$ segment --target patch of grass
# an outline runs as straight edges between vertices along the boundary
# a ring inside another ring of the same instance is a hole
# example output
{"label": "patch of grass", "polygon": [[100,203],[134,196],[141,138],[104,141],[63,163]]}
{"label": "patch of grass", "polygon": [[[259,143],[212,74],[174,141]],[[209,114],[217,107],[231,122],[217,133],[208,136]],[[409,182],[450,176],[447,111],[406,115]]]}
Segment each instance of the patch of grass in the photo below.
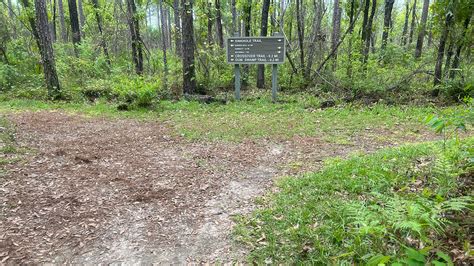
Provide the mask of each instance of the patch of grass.
{"label": "patch of grass", "polygon": [[16,144],[14,134],[14,130],[11,126],[7,119],[3,117],[0,117],[0,152],[2,155],[10,153],[15,153],[16,151]]}
{"label": "patch of grass", "polygon": [[[286,139],[296,136],[319,136],[336,143],[349,143],[349,137],[364,130],[379,129],[385,130],[390,133],[395,131],[408,132],[421,130],[420,122],[429,114],[436,112],[436,108],[429,106],[389,106],[382,104],[370,106],[356,106],[348,105],[341,107],[322,109],[308,108],[308,101],[292,99],[275,105],[268,98],[256,98],[248,101],[232,102],[225,105],[217,104],[202,104],[195,102],[182,101],[178,102],[164,101],[159,102],[153,109],[136,109],[129,111],[118,111],[116,105],[100,102],[92,104],[82,103],[56,103],[28,100],[13,99],[0,102],[0,112],[28,110],[61,110],[78,113],[90,116],[104,116],[120,118],[151,119],[166,121],[174,128],[176,133],[191,139],[210,140],[240,141],[244,139],[257,139],[261,138]],[[439,113],[444,114],[455,112],[463,107],[454,106],[438,110]]]}
{"label": "patch of grass", "polygon": [[4,173],[3,166],[16,162],[20,160],[20,155],[24,152],[20,147],[19,149],[15,139],[15,129],[7,119],[1,116],[0,117],[0,178]]}
{"label": "patch of grass", "polygon": [[472,217],[473,190],[463,183],[473,175],[474,138],[470,137],[459,142],[450,141],[444,150],[441,142],[417,144],[382,150],[374,154],[362,156],[357,155],[345,160],[337,158],[328,161],[321,171],[296,178],[292,177],[283,178],[277,182],[278,192],[266,196],[259,200],[260,208],[250,215],[237,217],[238,225],[235,230],[236,239],[251,249],[249,260],[258,264],[273,262],[285,263],[332,264],[343,265],[366,264],[372,259],[383,258],[392,261],[404,256],[405,247],[420,248],[429,246],[434,247],[433,252],[442,250],[451,251],[450,242],[460,243],[457,248],[463,249],[463,243],[469,236],[469,231],[465,228],[457,226],[454,220],[461,220],[465,217]]}

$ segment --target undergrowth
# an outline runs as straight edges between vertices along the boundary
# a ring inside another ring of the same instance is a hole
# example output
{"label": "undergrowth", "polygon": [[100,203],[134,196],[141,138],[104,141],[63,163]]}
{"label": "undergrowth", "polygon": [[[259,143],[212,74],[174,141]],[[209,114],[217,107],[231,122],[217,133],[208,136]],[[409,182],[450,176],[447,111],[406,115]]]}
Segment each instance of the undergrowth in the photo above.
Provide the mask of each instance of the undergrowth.
{"label": "undergrowth", "polygon": [[249,260],[258,263],[278,262],[283,263],[340,264],[359,264],[400,263],[404,265],[423,265],[429,262],[450,263],[450,251],[460,249],[464,260],[473,251],[469,244],[469,226],[459,226],[467,220],[472,220],[473,200],[472,185],[474,149],[474,137],[447,141],[445,146],[440,142],[409,145],[383,150],[371,155],[355,156],[345,160],[337,158],[327,162],[321,171],[296,178],[291,176],[277,181],[278,192],[268,195],[260,200],[261,207],[250,215],[237,218],[238,224],[235,231],[236,239],[251,248]]}
{"label": "undergrowth", "polygon": [[[251,100],[239,102],[231,102],[225,105],[219,104],[201,104],[197,102],[180,101],[176,102],[168,101],[159,101],[151,108],[142,107],[127,111],[118,111],[116,105],[100,101],[91,103],[50,102],[15,99],[8,99],[0,102],[0,112],[8,112],[16,110],[62,110],[94,116],[125,117],[169,121],[168,125],[174,128],[175,133],[190,139],[206,140],[241,141],[247,139],[260,139],[264,138],[281,139],[288,139],[296,136],[305,137],[319,136],[326,141],[346,145],[352,144],[352,138],[362,131],[364,136],[389,141],[393,137],[405,137],[412,134],[415,138],[422,132],[423,127],[420,123],[427,115],[437,111],[433,106],[392,106],[381,103],[369,106],[360,106],[349,104],[331,108],[322,109],[318,108],[319,102],[317,98],[306,96],[285,96],[283,103],[273,104],[269,98],[260,98],[256,97]],[[464,106],[453,106],[437,110],[440,117],[463,110]]]}
{"label": "undergrowth", "polygon": [[3,169],[4,165],[14,162],[20,159],[20,155],[25,151],[18,147],[15,136],[15,129],[11,123],[4,117],[0,116],[0,178],[3,174]]}

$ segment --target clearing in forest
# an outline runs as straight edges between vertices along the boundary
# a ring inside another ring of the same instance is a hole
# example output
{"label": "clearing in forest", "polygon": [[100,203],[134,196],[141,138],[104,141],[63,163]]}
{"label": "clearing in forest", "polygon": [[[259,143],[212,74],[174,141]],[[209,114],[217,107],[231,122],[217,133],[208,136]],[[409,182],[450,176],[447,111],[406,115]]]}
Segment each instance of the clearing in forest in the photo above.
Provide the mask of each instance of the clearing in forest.
{"label": "clearing in forest", "polygon": [[[398,143],[418,141],[435,138],[423,130],[398,126],[397,130],[388,129],[382,124],[372,123],[343,136],[344,141],[337,135],[340,127],[337,122],[346,119],[339,116],[320,126],[335,130],[306,136],[295,134],[291,136],[278,137],[264,133],[260,138],[258,125],[252,130],[238,133],[237,141],[230,141],[210,124],[203,124],[201,128],[184,120],[187,115],[140,120],[128,118],[88,117],[83,115],[49,110],[12,112],[3,110],[3,115],[9,122],[1,128],[4,135],[8,125],[16,151],[2,149],[2,165],[0,195],[1,204],[0,231],[0,260],[9,263],[73,263],[148,262],[181,263],[192,261],[226,261],[245,260],[246,249],[232,241],[233,216],[253,211],[255,198],[271,190],[273,181],[281,176],[294,175],[317,169],[326,158],[347,155],[354,152],[369,152]],[[295,124],[281,115],[270,118],[279,122],[280,127],[290,127]],[[210,112],[193,118],[193,112],[184,110],[199,125],[199,119],[212,121]],[[190,132],[196,126],[196,130],[208,130],[210,139],[204,133],[200,139]],[[317,112],[333,112],[321,110],[308,113],[308,119],[318,120]],[[375,119],[381,113],[368,111],[366,117]],[[409,119],[416,124],[418,118]]]}

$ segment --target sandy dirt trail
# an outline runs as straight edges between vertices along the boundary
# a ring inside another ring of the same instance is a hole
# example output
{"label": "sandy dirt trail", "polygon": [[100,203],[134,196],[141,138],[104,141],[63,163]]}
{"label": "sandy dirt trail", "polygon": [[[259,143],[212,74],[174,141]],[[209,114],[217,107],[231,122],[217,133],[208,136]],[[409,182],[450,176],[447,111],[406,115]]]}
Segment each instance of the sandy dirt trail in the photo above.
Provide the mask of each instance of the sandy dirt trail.
{"label": "sandy dirt trail", "polygon": [[249,140],[238,143],[191,141],[175,136],[166,122],[141,122],[130,119],[87,118],[61,112],[40,111],[5,114],[16,127],[18,145],[28,149],[22,161],[7,165],[5,174],[0,177],[0,261],[4,263],[127,263],[153,263],[224,262],[244,260],[246,251],[232,241],[233,215],[249,213],[254,207],[253,200],[271,189],[273,181],[281,176],[317,169],[325,157],[342,156],[356,150],[372,151],[393,143],[377,143],[367,134],[363,137],[354,137],[353,145],[339,145],[327,143],[316,137],[306,138],[296,137],[286,141],[260,140]]}

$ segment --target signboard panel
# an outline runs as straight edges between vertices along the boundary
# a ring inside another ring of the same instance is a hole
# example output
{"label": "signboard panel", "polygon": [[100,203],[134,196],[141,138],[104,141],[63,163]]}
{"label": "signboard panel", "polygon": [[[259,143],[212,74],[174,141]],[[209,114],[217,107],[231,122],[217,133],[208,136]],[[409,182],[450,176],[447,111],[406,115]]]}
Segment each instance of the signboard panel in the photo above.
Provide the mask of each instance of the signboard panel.
{"label": "signboard panel", "polygon": [[273,36],[269,37],[230,37],[226,39],[227,63],[232,64],[280,64],[284,63],[285,55],[285,41],[283,36]]}

